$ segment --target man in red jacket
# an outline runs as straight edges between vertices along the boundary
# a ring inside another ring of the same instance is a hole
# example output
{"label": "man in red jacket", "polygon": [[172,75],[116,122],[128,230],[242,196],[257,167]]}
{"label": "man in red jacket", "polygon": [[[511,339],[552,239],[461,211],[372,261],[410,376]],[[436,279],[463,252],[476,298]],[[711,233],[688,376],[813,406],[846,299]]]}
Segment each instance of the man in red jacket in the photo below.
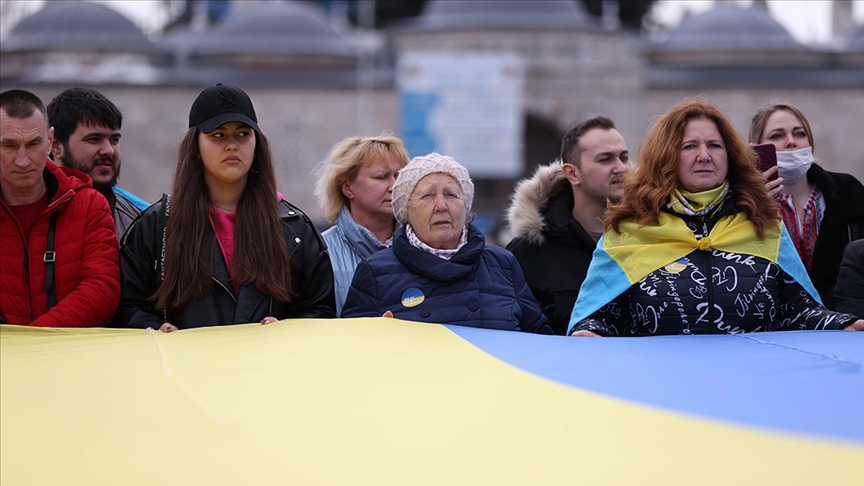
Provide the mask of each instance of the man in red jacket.
{"label": "man in red jacket", "polygon": [[49,128],[46,110],[40,99],[28,91],[11,90],[0,93],[0,319],[3,323],[50,327],[85,327],[106,325],[116,311],[120,296],[118,253],[113,221],[106,199],[93,188],[90,177],[76,170],[56,166],[47,159],[53,136],[53,128]]}

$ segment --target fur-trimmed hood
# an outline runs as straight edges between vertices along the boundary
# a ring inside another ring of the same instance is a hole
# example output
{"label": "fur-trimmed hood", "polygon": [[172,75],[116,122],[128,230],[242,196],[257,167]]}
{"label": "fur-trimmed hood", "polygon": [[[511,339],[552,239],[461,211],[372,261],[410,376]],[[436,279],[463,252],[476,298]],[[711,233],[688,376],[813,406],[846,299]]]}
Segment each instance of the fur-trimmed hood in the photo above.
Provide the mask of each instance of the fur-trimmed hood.
{"label": "fur-trimmed hood", "polygon": [[513,238],[521,237],[536,245],[541,245],[546,242],[542,231],[547,228],[548,224],[544,217],[543,210],[553,195],[565,188],[569,187],[569,182],[562,173],[562,163],[560,159],[550,164],[538,167],[532,176],[519,182],[511,199],[511,203],[507,213],[507,219]]}

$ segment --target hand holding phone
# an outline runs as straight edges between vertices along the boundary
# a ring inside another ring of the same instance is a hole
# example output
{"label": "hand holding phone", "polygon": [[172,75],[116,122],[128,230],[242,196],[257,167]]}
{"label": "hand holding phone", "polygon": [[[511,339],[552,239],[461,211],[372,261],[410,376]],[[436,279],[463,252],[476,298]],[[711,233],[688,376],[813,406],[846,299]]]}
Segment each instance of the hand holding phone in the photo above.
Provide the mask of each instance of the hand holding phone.
{"label": "hand holding phone", "polygon": [[[777,160],[776,149],[774,145],[770,143],[762,144],[754,145],[753,148],[758,156],[758,161],[757,166],[762,173],[763,173],[771,168],[777,166]],[[768,182],[778,179],[778,173],[776,172],[768,178]]]}

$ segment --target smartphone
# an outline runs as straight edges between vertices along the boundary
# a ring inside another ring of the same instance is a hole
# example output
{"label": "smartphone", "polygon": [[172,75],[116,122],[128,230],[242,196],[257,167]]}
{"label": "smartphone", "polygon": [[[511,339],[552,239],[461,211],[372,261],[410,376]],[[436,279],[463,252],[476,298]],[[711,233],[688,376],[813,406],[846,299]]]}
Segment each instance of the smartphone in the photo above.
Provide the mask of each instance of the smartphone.
{"label": "smartphone", "polygon": [[[758,161],[757,166],[761,173],[777,165],[777,158],[775,144],[768,143],[766,144],[762,144],[754,145],[753,148],[756,152],[758,156]],[[772,181],[778,178],[778,174],[776,172],[767,180]]]}

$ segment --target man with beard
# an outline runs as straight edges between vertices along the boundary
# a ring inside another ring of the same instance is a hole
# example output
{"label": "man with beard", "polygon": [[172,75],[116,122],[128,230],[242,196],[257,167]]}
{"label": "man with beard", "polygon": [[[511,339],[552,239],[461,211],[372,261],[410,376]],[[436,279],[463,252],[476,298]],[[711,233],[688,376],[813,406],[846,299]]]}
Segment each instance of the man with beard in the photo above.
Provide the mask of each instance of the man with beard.
{"label": "man with beard", "polygon": [[92,188],[90,178],[76,170],[56,165],[47,159],[53,136],[42,101],[32,93],[24,90],[10,90],[0,93],[0,323],[46,327],[88,327],[105,325],[112,317],[120,301],[120,274],[117,243],[112,219],[105,198]]}
{"label": "man with beard", "polygon": [[119,240],[127,228],[140,212],[150,205],[138,197],[116,186],[121,167],[120,147],[122,115],[116,106],[102,94],[90,88],[76,87],[63,91],[48,104],[47,109],[50,122],[54,129],[54,141],[51,148],[53,159],[59,164],[82,171],[92,178],[94,188],[104,195],[108,202],[114,219],[116,235]]}
{"label": "man with beard", "polygon": [[623,192],[623,179],[630,167],[629,152],[625,142],[612,121],[605,117],[596,117],[585,121],[569,131],[564,137],[559,160],[549,165],[539,167],[533,176],[519,183],[513,196],[508,213],[508,222],[514,238],[507,247],[517,258],[522,266],[526,279],[556,334],[565,335],[568,326],[571,312],[590,263],[597,242],[604,232],[603,221],[608,201],[620,200]]}

